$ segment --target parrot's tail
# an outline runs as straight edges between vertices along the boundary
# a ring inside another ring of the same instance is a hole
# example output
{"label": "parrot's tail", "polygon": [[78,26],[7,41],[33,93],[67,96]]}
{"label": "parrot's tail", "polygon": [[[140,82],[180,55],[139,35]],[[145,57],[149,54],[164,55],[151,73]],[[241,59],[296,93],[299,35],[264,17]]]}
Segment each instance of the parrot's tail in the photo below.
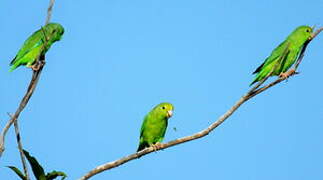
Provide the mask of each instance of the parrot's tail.
{"label": "parrot's tail", "polygon": [[141,142],[143,143],[140,143],[138,148],[137,151],[138,152],[146,148],[147,147],[149,147],[149,144],[145,142]]}
{"label": "parrot's tail", "polygon": [[255,83],[259,81],[259,78],[257,76],[252,82],[252,84],[251,82],[249,86],[251,86]]}
{"label": "parrot's tail", "polygon": [[17,68],[17,65],[15,64],[13,64],[10,68],[9,72],[11,72]]}

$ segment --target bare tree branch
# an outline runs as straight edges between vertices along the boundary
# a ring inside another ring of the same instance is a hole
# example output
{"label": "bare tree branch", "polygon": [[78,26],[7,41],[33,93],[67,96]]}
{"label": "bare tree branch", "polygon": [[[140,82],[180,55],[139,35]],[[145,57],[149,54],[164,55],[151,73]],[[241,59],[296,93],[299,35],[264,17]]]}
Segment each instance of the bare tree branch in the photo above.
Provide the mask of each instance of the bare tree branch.
{"label": "bare tree branch", "polygon": [[[78,180],[86,180],[97,174],[110,169],[115,168],[132,160],[137,159],[152,152],[158,151],[164,149],[177,145],[190,141],[198,139],[203,137],[207,135],[220,125],[229,117],[244,103],[258,94],[263,92],[273,86],[285,80],[287,78],[283,77],[279,78],[273,82],[267,85],[260,87],[271,74],[271,72],[265,79],[261,81],[252,88],[244,95],[226,112],[207,128],[199,132],[192,135],[180,138],[163,144],[159,144],[155,147],[150,147],[138,152],[124,157],[117,160],[106,163],[98,166],[93,169],[80,178]],[[319,28],[315,33],[314,32],[312,37],[305,45],[297,61],[298,65],[301,61],[304,56],[305,50],[309,42],[317,36],[323,29],[323,28]],[[290,73],[291,77],[292,76],[298,73]]]}
{"label": "bare tree branch", "polygon": [[52,15],[52,11],[55,1],[56,0],[50,0],[47,12],[47,17],[45,23],[46,26],[50,21]]}
{"label": "bare tree branch", "polygon": [[304,56],[304,53],[307,47],[307,46],[311,40],[313,40],[323,29],[323,27],[322,27],[318,29],[314,32],[309,40],[310,41],[307,41],[302,49],[302,50],[298,59],[298,60],[295,65],[295,69],[297,69],[303,58],[302,56]]}
{"label": "bare tree branch", "polygon": [[[0,157],[1,157],[4,150],[5,136],[8,130],[12,124],[14,124],[16,136],[18,147],[20,154],[21,160],[23,167],[25,176],[27,180],[29,180],[30,179],[23,149],[20,132],[19,131],[18,117],[25,107],[26,106],[36,87],[41,73],[44,65],[45,65],[45,56],[39,56],[35,62],[39,65],[39,69],[37,71],[33,71],[32,79],[31,80],[26,93],[22,100],[21,101],[19,106],[14,115],[12,116],[8,113],[10,117],[10,120],[9,120],[1,133],[0,138]],[[50,0],[49,6],[47,12],[47,16],[45,24],[46,25],[48,24],[51,18],[52,10],[55,1],[54,0]],[[47,40],[45,35],[45,42],[43,48],[46,46]]]}
{"label": "bare tree branch", "polygon": [[[9,116],[13,121],[15,129],[17,143],[20,154],[21,160],[23,167],[26,180],[30,179],[29,175],[26,161],[23,149],[20,132],[19,129],[18,119],[19,115],[27,104],[35,89],[42,70],[44,65],[45,65],[45,56],[41,57],[40,55],[36,60],[36,64],[40,67],[37,71],[33,71],[33,74],[32,79],[29,86],[26,94],[20,104],[18,109],[13,117],[8,113]],[[51,18],[52,10],[55,1],[54,0],[50,0],[49,6],[47,12],[47,16],[45,24],[46,25],[48,24]],[[2,143],[0,143],[0,145],[3,145],[3,146],[0,147],[0,156],[1,156],[4,149],[4,139],[5,134],[4,134]],[[47,41],[47,37],[44,33],[45,40],[44,44],[42,48],[46,46]],[[9,125],[5,127],[10,127],[10,125]],[[32,82],[33,83],[35,84],[33,86]],[[11,120],[8,122],[12,122]],[[7,129],[6,131],[3,132],[7,132]]]}
{"label": "bare tree branch", "polygon": [[[10,119],[5,126],[1,132],[0,137],[0,158],[5,149],[5,137],[7,132],[13,123],[15,125],[15,129],[16,133],[18,146],[20,153],[23,157],[22,156],[22,160],[24,156],[22,149],[21,138],[19,131],[18,121],[17,120],[20,114],[24,109],[28,103],[36,87],[43,68],[45,64],[45,56],[42,56],[38,57],[36,62],[39,66],[39,68],[37,71],[33,71],[32,78],[30,82],[27,90],[23,98],[20,103],[18,108],[15,113]],[[47,16],[46,20],[45,25],[49,23],[51,17],[52,11],[53,6],[55,1],[54,0],[50,0],[49,6],[47,12]],[[24,161],[21,162],[23,162],[24,170],[25,168]],[[45,38],[45,42],[44,47],[46,44],[46,40]]]}
{"label": "bare tree branch", "polygon": [[[16,136],[16,140],[17,142],[20,155],[21,160],[23,167],[24,172],[26,179],[26,180],[30,180],[30,179],[27,166],[26,159],[24,157],[23,148],[22,143],[20,138],[19,125],[17,121],[15,121],[14,124]],[[11,119],[12,117],[10,113],[9,112],[8,115]]]}

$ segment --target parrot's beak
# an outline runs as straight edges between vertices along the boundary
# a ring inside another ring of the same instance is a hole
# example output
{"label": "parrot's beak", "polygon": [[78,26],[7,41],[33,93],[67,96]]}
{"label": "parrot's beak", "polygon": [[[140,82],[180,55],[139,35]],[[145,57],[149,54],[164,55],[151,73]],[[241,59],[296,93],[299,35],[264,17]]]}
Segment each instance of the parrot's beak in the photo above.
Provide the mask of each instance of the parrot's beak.
{"label": "parrot's beak", "polygon": [[173,112],[174,111],[171,110],[167,111],[167,116],[168,118],[172,117],[173,113]]}

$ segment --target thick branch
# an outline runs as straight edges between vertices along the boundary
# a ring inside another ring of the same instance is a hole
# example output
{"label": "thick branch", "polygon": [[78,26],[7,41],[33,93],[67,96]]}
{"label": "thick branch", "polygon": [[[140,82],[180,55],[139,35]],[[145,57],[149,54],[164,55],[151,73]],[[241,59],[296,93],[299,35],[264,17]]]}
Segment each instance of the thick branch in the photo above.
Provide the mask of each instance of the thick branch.
{"label": "thick branch", "polygon": [[[258,94],[263,92],[273,86],[285,80],[287,78],[280,78],[269,84],[262,87],[260,87],[270,75],[267,77],[252,88],[235,103],[228,111],[218,118],[218,120],[213,123],[205,129],[199,132],[192,135],[180,138],[163,144],[159,144],[158,146],[154,147],[145,148],[145,149],[141,151],[124,157],[117,160],[106,163],[98,166],[84,175],[78,180],[84,180],[88,179],[97,174],[110,169],[115,168],[132,160],[139,158],[152,152],[158,151],[164,149],[180,144],[197,139],[201,138],[207,135],[224,122],[228,118],[244,103]],[[309,42],[305,46],[304,50],[301,53],[297,62],[301,61],[305,53],[305,49]],[[319,28],[313,35],[310,41],[317,35],[321,32],[323,28]],[[295,74],[290,75],[296,75]]]}

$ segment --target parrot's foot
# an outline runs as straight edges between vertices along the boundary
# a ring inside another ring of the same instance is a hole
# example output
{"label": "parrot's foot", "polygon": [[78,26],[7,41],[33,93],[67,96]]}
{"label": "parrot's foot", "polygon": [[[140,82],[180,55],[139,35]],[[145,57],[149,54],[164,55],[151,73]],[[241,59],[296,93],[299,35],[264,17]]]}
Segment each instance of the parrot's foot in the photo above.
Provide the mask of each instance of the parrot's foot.
{"label": "parrot's foot", "polygon": [[36,72],[37,71],[39,71],[40,67],[43,66],[44,66],[45,62],[41,61],[39,61],[33,64],[34,65],[29,66],[32,70]]}
{"label": "parrot's foot", "polygon": [[163,146],[160,145],[163,145],[159,142],[156,143],[152,145],[152,146],[155,152]]}
{"label": "parrot's foot", "polygon": [[40,69],[41,63],[42,62],[37,61],[39,62],[37,62],[31,66],[29,67],[34,71],[38,71]]}
{"label": "parrot's foot", "polygon": [[41,64],[37,63],[29,67],[34,71],[38,71],[40,69],[40,65]]}
{"label": "parrot's foot", "polygon": [[284,79],[288,79],[289,77],[295,75],[293,74],[297,74],[299,73],[294,70],[296,69],[290,69],[290,70],[284,73],[280,73],[279,77]]}

